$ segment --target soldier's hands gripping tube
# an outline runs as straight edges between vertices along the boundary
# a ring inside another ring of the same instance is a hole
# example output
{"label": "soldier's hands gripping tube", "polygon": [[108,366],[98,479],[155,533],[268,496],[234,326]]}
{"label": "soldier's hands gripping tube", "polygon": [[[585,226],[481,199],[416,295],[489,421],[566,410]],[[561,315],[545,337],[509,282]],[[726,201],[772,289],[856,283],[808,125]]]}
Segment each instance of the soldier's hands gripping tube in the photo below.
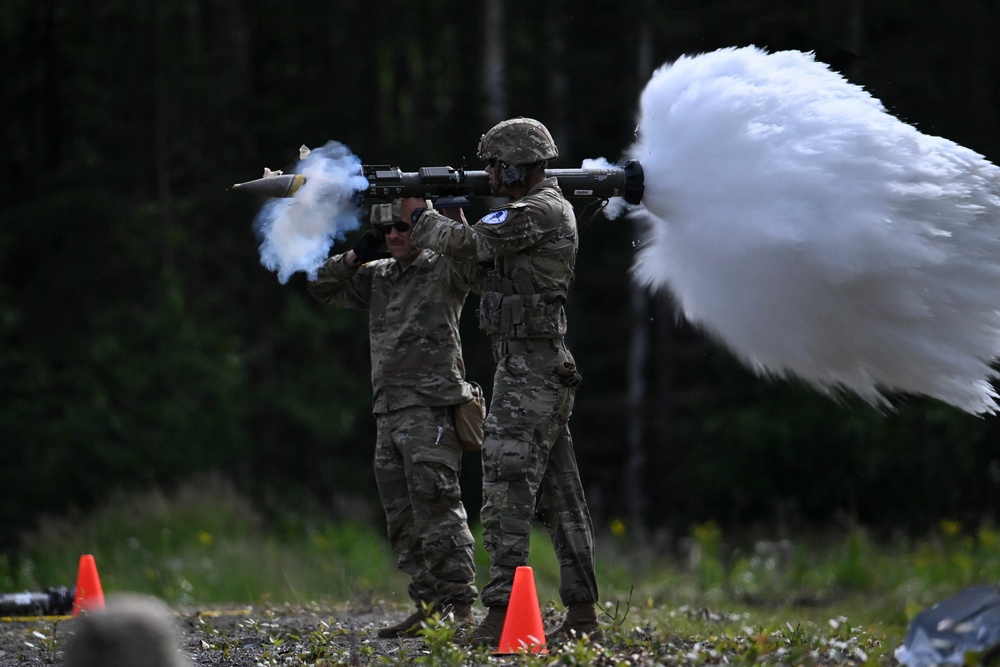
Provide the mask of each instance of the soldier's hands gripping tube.
{"label": "soldier's hands gripping tube", "polygon": [[353,247],[353,251],[359,264],[364,264],[379,259],[389,258],[391,256],[389,252],[384,249],[384,238],[370,230],[365,232]]}
{"label": "soldier's hands gripping tube", "polygon": [[468,220],[467,220],[462,207],[449,202],[449,206],[445,207],[439,207],[440,201],[435,204],[439,205],[436,209],[443,215],[451,219],[464,224],[468,224]]}

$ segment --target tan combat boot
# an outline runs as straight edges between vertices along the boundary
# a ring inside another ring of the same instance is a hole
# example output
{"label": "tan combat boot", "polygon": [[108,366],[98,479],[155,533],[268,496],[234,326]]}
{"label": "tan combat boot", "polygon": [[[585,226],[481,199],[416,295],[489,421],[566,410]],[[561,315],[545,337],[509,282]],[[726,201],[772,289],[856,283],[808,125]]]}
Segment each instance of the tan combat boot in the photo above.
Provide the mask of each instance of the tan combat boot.
{"label": "tan combat boot", "polygon": [[572,604],[568,606],[566,618],[562,625],[549,636],[562,641],[582,638],[586,635],[593,640],[602,640],[603,634],[599,628],[594,602]]}
{"label": "tan combat boot", "polygon": [[377,635],[380,638],[414,638],[419,637],[423,622],[427,620],[434,610],[432,605],[426,603],[418,604],[417,611],[398,623],[394,625],[378,630]]}
{"label": "tan combat boot", "polygon": [[488,613],[484,620],[468,634],[465,642],[473,646],[490,646],[494,647],[498,646],[502,632],[507,611],[507,606],[497,606],[489,608]]}
{"label": "tan combat boot", "polygon": [[441,612],[441,616],[444,621],[454,626],[458,633],[459,638],[467,632],[475,625],[475,620],[471,603],[447,603],[442,606]]}

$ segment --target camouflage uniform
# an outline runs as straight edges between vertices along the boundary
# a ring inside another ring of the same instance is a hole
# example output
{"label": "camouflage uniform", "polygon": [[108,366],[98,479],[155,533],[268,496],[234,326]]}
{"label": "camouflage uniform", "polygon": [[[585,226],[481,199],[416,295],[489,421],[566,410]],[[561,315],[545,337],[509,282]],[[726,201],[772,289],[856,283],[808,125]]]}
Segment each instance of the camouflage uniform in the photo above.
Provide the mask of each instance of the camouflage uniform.
{"label": "camouflage uniform", "polygon": [[392,258],[374,261],[355,269],[347,267],[344,254],[327,259],[308,289],[320,302],[368,311],[375,414],[378,430],[373,464],[380,497],[387,519],[389,540],[401,569],[412,577],[408,595],[416,602],[470,604],[476,597],[473,537],[469,529],[458,483],[462,452],[454,427],[453,406],[467,402],[472,396],[465,374],[458,328],[460,314],[470,286],[468,277],[446,259],[430,251],[421,251],[408,267]]}
{"label": "camouflage uniform", "polygon": [[565,605],[596,602],[598,595],[594,564],[593,524],[586,504],[568,425],[580,376],[563,338],[566,332],[565,300],[573,277],[577,248],[577,229],[572,207],[562,195],[555,178],[548,178],[533,186],[525,196],[489,214],[472,226],[458,224],[434,211],[421,213],[411,236],[412,243],[470,265],[488,261],[494,264],[482,283],[480,326],[491,337],[497,366],[483,449],[483,506],[484,544],[491,557],[490,580],[481,597],[486,607],[503,607],[508,603],[516,567],[526,564],[533,517],[547,528],[560,563],[560,596]]}

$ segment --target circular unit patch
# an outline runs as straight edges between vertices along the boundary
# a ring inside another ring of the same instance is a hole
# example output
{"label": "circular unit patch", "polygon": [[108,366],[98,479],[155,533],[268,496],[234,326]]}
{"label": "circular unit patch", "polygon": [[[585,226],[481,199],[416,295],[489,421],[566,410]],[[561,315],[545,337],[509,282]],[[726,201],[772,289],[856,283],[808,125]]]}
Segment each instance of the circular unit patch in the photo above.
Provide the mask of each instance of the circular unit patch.
{"label": "circular unit patch", "polygon": [[485,224],[494,225],[503,223],[508,217],[509,212],[506,208],[489,213],[480,220]]}

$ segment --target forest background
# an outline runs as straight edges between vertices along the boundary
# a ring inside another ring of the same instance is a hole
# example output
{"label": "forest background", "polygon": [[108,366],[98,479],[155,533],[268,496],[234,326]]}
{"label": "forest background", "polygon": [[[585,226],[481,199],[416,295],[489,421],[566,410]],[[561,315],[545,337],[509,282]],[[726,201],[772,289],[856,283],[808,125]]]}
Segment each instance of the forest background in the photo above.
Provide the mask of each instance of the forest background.
{"label": "forest background", "polygon": [[[639,93],[655,68],[684,54],[743,45],[808,51],[872,93],[901,119],[1000,161],[999,1],[853,0],[839,3],[748,0],[593,2],[501,0],[403,2],[228,0],[8,0],[0,8],[0,368],[0,550],[16,552],[19,535],[44,515],[86,510],[118,491],[175,484],[209,471],[223,474],[266,509],[380,518],[370,467],[373,437],[366,314],[325,309],[308,297],[302,273],[283,284],[260,264],[252,221],[261,202],[228,188],[294,162],[300,146],[342,141],[367,164],[480,166],[473,156],[478,137],[496,121],[516,114],[539,118],[552,130],[562,153],[555,167],[579,167],[584,158],[619,159],[633,137]],[[945,518],[969,526],[996,520],[1000,487],[999,420],[971,417],[934,401],[906,395],[885,415],[849,396],[834,402],[797,383],[755,378],[723,349],[677,319],[668,295],[650,295],[631,286],[628,275],[638,231],[630,222],[599,217],[582,228],[576,281],[570,294],[570,342],[584,375],[571,427],[596,524],[670,539],[710,520],[730,531],[759,530],[780,535],[850,523],[885,533],[923,531]],[[490,388],[493,358],[475,323],[476,298],[471,296],[462,319],[468,378]],[[469,455],[463,469],[466,503],[474,520],[480,503],[477,458]]]}

